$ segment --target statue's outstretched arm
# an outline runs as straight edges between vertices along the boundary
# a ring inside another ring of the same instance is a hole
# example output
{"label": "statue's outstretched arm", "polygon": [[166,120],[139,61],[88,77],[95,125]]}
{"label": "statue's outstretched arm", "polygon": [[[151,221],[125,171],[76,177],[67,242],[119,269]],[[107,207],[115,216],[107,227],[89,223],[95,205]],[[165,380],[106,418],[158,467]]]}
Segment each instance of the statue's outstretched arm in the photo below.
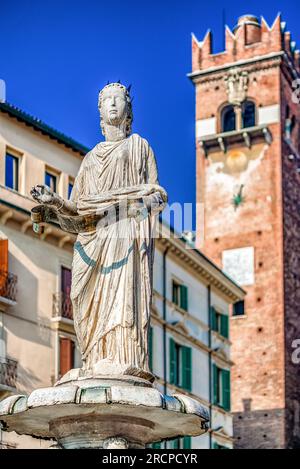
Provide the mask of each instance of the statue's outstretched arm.
{"label": "statue's outstretched arm", "polygon": [[66,215],[77,215],[77,205],[75,201],[71,200],[66,200],[56,193],[49,187],[46,185],[35,185],[30,192],[33,198],[39,203],[44,205],[48,205],[52,207],[59,212]]}

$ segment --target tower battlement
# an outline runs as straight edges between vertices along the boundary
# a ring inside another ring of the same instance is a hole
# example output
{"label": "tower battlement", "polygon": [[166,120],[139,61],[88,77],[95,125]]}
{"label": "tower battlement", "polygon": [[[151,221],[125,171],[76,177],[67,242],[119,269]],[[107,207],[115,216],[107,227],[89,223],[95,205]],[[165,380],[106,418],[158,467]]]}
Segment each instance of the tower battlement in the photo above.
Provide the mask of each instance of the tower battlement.
{"label": "tower battlement", "polygon": [[263,17],[260,19],[253,15],[246,15],[239,17],[237,25],[231,30],[227,25],[225,28],[225,51],[218,53],[213,53],[213,35],[210,29],[208,30],[203,40],[199,41],[193,33],[192,35],[192,72],[195,72],[215,67],[221,67],[229,63],[233,63],[241,60],[245,60],[274,53],[285,52],[296,70],[300,73],[300,53],[291,37],[291,33],[286,30],[286,25],[281,19],[281,15],[279,14],[271,27],[267,23]]}

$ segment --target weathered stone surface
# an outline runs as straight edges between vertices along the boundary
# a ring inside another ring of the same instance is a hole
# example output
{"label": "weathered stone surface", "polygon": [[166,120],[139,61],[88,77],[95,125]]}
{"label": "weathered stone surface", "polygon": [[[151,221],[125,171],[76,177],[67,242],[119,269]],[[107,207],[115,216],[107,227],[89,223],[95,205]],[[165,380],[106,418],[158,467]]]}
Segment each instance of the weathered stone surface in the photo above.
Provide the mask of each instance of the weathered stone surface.
{"label": "weathered stone surface", "polygon": [[23,412],[27,410],[28,408],[27,402],[28,400],[27,396],[21,396],[15,403],[12,410],[14,414],[18,413],[19,412]]}
{"label": "weathered stone surface", "polygon": [[80,398],[79,402],[83,404],[86,403],[101,403],[106,404],[107,400],[107,393],[106,388],[96,387],[92,387],[94,388],[89,388],[81,389],[80,394]]}
{"label": "weathered stone surface", "polygon": [[187,413],[194,414],[201,416],[205,416],[206,419],[209,420],[209,414],[206,408],[203,406],[197,401],[196,400],[185,395],[177,393],[173,395],[183,404],[184,411]]}
{"label": "weathered stone surface", "polygon": [[120,403],[130,405],[140,405],[154,407],[162,407],[162,397],[158,390],[149,388],[134,387],[126,386],[112,386],[110,389],[110,399],[112,403]]}
{"label": "weathered stone surface", "polygon": [[177,397],[168,396],[164,395],[163,397],[165,406],[166,409],[174,411],[179,412],[183,411],[183,406],[179,399],[175,398]]}
{"label": "weathered stone surface", "polygon": [[62,386],[60,387],[45,388],[34,390],[28,398],[28,407],[52,406],[58,404],[76,403],[77,386]]}
{"label": "weathered stone surface", "polygon": [[9,397],[8,397],[0,402],[0,415],[6,415],[12,413],[14,409],[14,406],[16,403],[20,398],[24,398],[26,396],[20,395],[13,395]]}

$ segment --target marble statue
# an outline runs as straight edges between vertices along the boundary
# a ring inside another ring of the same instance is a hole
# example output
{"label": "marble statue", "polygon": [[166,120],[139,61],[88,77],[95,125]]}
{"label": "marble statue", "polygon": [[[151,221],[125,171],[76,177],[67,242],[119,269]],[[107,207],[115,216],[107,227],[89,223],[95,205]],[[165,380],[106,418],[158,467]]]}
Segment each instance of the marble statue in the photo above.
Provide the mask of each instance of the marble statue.
{"label": "marble statue", "polygon": [[40,204],[33,212],[33,219],[39,222],[53,221],[60,224],[63,229],[77,234],[72,267],[72,283],[71,296],[73,307],[74,325],[83,361],[83,372],[89,370],[93,375],[118,374],[132,374],[143,377],[151,376],[148,364],[148,336],[152,290],[152,279],[155,220],[167,201],[167,195],[164,189],[159,185],[155,158],[149,143],[137,134],[131,134],[133,116],[130,91],[120,83],[110,83],[99,92],[99,105],[101,130],[106,140],[97,144],[84,158],[75,181],[70,200],[64,200],[45,185],[38,185],[32,188],[31,195]]}
{"label": "marble statue", "polygon": [[65,231],[77,234],[73,255],[71,297],[73,305],[74,324],[83,360],[83,368],[70,370],[52,387],[35,389],[29,395],[19,394],[8,397],[0,402],[0,428],[5,431],[11,431],[44,439],[55,439],[54,448],[141,449],[153,442],[190,435],[197,436],[207,432],[210,413],[199,402],[185,394],[177,393],[172,396],[162,395],[153,383],[154,379],[148,365],[148,334],[151,304],[155,225],[156,218],[167,202],[167,194],[158,182],[155,157],[147,141],[136,134],[131,134],[132,108],[129,89],[119,83],[113,83],[104,87],[99,95],[101,126],[105,141],[97,144],[84,158],[75,181],[70,200],[64,200],[45,185],[36,185],[30,193],[39,204],[30,211],[35,231],[41,232],[46,223],[56,223]]}

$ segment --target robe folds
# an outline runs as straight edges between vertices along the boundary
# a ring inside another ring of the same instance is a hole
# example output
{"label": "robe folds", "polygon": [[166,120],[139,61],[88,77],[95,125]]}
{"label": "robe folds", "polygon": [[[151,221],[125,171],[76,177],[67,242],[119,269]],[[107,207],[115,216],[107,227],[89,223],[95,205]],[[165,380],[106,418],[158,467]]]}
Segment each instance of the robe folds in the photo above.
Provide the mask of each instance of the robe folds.
{"label": "robe folds", "polygon": [[99,225],[92,231],[79,233],[75,244],[72,268],[72,284],[71,297],[73,305],[74,324],[84,363],[84,368],[89,369],[102,360],[122,365],[127,365],[148,371],[148,332],[152,292],[152,278],[156,214],[163,209],[167,199],[166,191],[158,184],[155,157],[147,141],[135,133],[126,139],[116,142],[102,142],[97,145],[84,158],[72,190],[71,199],[76,203],[79,216],[99,213],[127,200],[144,202],[147,206],[152,205],[155,209],[141,218],[125,217],[116,220],[106,226]]}

